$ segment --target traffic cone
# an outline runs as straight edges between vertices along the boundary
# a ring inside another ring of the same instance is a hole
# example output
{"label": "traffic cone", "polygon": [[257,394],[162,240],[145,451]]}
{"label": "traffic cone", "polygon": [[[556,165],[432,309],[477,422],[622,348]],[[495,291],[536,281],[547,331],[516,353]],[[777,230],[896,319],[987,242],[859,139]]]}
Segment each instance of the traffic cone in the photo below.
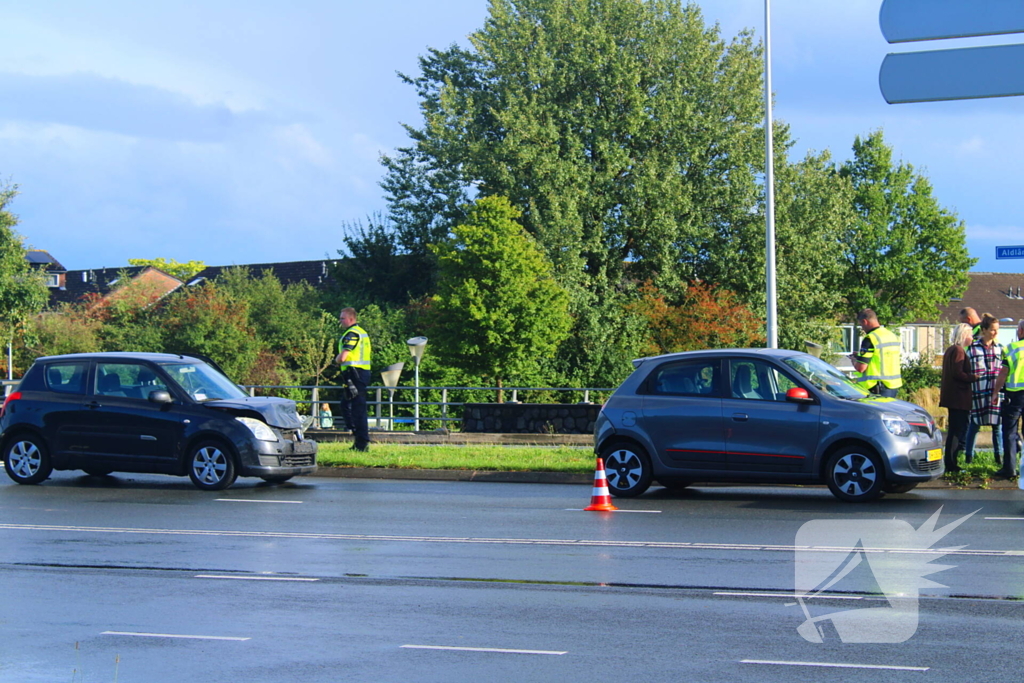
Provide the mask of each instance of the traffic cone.
{"label": "traffic cone", "polygon": [[598,457],[596,462],[595,479],[593,488],[591,505],[585,508],[584,511],[614,511],[619,510],[611,502],[611,497],[608,488],[603,459]]}

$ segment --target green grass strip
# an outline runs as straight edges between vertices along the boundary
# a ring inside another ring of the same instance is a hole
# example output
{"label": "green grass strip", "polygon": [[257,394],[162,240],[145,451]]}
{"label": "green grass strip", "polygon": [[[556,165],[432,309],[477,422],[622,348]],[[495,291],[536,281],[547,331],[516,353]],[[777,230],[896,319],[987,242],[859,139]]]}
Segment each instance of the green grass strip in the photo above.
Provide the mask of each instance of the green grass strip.
{"label": "green grass strip", "polygon": [[593,473],[596,458],[590,448],[478,445],[418,445],[372,444],[369,452],[352,451],[350,443],[338,442],[319,443],[318,463],[323,466],[401,468],[410,469],[446,469],[488,471],[537,471]]}

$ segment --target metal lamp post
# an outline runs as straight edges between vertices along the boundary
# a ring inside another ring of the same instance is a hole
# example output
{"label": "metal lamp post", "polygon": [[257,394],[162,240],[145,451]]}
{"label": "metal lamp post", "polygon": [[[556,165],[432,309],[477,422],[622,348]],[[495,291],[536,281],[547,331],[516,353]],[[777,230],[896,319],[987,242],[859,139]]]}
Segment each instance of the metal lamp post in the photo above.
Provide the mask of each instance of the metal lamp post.
{"label": "metal lamp post", "polygon": [[400,374],[404,366],[403,362],[389,365],[381,374],[385,386],[389,392],[389,419],[390,429],[394,430],[393,400]]}
{"label": "metal lamp post", "polygon": [[420,363],[426,347],[428,339],[422,336],[407,339],[407,344],[411,354],[415,360],[415,401],[414,424],[414,431],[419,431],[420,396],[419,391],[420,382],[419,377],[419,371]]}
{"label": "metal lamp post", "polygon": [[772,111],[770,4],[770,0],[765,0],[765,37],[764,60],[766,163],[765,189],[766,195],[766,250],[767,348],[778,348],[778,336],[776,283],[775,214],[773,140]]}

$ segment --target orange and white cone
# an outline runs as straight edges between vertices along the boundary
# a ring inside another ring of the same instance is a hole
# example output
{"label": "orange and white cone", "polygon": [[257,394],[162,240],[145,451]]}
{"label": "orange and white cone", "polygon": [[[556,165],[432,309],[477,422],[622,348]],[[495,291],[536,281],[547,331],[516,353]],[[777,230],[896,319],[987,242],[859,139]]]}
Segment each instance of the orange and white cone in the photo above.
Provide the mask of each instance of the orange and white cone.
{"label": "orange and white cone", "polygon": [[611,502],[611,498],[607,483],[603,460],[599,456],[596,463],[595,478],[591,503],[584,511],[614,511],[619,510]]}

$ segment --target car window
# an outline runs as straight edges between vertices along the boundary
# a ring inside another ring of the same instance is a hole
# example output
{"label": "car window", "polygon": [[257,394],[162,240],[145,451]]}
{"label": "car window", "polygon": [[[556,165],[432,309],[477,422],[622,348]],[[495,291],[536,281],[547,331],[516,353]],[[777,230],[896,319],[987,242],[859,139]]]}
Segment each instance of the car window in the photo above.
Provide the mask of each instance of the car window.
{"label": "car window", "polygon": [[196,401],[201,401],[234,398],[245,398],[249,395],[219,372],[204,363],[168,363],[160,365],[174,381]]}
{"label": "car window", "polygon": [[169,391],[167,385],[149,366],[133,363],[109,363],[99,362],[97,366],[94,391],[95,395],[147,399],[151,391]]}
{"label": "car window", "polygon": [[45,374],[46,384],[49,390],[60,393],[77,394],[84,394],[88,366],[86,362],[68,362],[66,363],[54,363],[47,366]]}
{"label": "car window", "polygon": [[772,364],[764,361],[749,359],[739,359],[730,361],[730,395],[734,398],[773,401],[785,401],[787,391],[791,388],[799,386],[794,380]]}
{"label": "car window", "polygon": [[650,393],[656,394],[679,395],[709,395],[716,394],[715,384],[720,364],[717,360],[707,360],[671,363],[660,366],[653,372],[648,384]]}

